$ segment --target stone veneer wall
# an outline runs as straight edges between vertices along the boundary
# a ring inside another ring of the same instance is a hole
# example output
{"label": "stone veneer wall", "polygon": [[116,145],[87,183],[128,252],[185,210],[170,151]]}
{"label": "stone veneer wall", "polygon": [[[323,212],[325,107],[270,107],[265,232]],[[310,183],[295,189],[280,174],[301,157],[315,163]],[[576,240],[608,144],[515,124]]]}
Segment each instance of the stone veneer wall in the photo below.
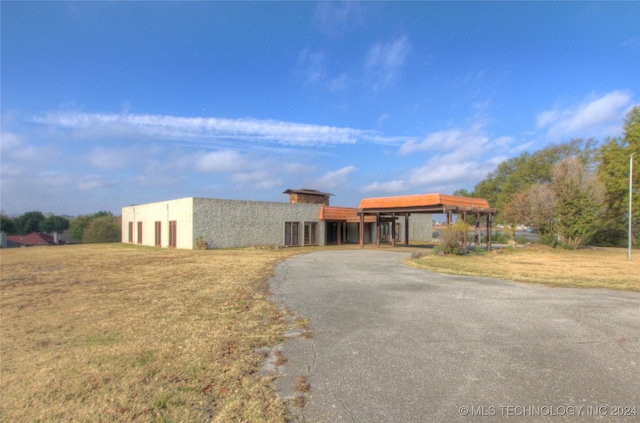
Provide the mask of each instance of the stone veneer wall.
{"label": "stone veneer wall", "polygon": [[137,238],[138,222],[142,222],[143,226],[142,230],[143,240],[142,245],[155,246],[155,221],[161,221],[161,247],[169,247],[169,221],[176,221],[176,231],[177,235],[176,248],[183,249],[193,249],[194,244],[193,229],[193,197],[179,199],[161,202],[130,206],[122,208],[122,243],[129,243],[129,222],[133,222],[133,244],[137,243]]}
{"label": "stone veneer wall", "polygon": [[210,248],[229,248],[247,246],[284,245],[284,222],[300,222],[300,243],[303,243],[304,222],[317,222],[318,234],[318,245],[325,245],[325,231],[324,222],[318,220],[319,212],[321,205],[311,204],[232,200],[201,198],[194,198],[193,215],[193,237],[204,236]]}
{"label": "stone veneer wall", "polygon": [[[432,242],[432,224],[433,214],[413,214],[409,216],[409,240],[419,242]],[[404,217],[400,217],[400,221],[404,227]],[[404,241],[404,233],[403,231],[401,239]]]}

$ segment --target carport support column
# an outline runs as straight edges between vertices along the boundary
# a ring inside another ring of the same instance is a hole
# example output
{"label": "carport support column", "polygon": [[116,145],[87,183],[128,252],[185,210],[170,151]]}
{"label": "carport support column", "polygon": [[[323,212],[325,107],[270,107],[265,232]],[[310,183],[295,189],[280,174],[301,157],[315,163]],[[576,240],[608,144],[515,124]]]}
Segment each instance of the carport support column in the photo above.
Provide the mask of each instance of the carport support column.
{"label": "carport support column", "polygon": [[364,246],[364,228],[365,222],[364,217],[364,213],[361,212],[359,218],[360,216],[359,233],[359,243],[361,248],[365,247]]}
{"label": "carport support column", "polygon": [[395,213],[392,213],[392,219],[393,217],[391,228],[391,243],[392,247],[395,247],[396,227],[395,222],[396,224],[396,217]]}
{"label": "carport support column", "polygon": [[490,211],[487,216],[487,223],[486,228],[487,226],[487,251],[491,250],[492,238],[492,214]]}
{"label": "carport support column", "polygon": [[404,241],[405,245],[408,245],[409,243],[409,234],[408,217],[408,213],[405,213],[405,223],[404,228],[405,226],[405,232]]}
{"label": "carport support column", "polygon": [[463,250],[466,250],[467,248],[467,225],[466,227],[467,219],[467,212],[465,211],[463,211],[463,224],[464,222],[463,228],[464,232],[463,233],[463,241],[462,246]]}
{"label": "carport support column", "polygon": [[380,245],[380,212],[376,213],[376,245],[378,249]]}

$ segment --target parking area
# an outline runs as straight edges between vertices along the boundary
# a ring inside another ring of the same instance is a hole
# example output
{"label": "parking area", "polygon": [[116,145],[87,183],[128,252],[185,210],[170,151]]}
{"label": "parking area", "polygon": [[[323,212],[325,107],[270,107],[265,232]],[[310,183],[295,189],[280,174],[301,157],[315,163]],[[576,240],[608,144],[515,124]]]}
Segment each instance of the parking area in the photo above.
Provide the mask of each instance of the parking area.
{"label": "parking area", "polygon": [[471,421],[481,416],[487,421],[507,419],[514,421],[567,420],[602,421],[623,413],[621,421],[637,421],[640,408],[640,294],[596,289],[564,289],[482,278],[442,275],[402,265],[408,253],[368,250],[316,251],[287,260],[278,266],[270,284],[276,302],[310,321],[311,338],[295,337],[284,344],[283,351],[288,360],[281,369],[280,387],[284,396],[292,395],[291,380],[299,375],[306,375],[311,385],[308,404],[300,411],[308,419],[329,422],[440,422]]}

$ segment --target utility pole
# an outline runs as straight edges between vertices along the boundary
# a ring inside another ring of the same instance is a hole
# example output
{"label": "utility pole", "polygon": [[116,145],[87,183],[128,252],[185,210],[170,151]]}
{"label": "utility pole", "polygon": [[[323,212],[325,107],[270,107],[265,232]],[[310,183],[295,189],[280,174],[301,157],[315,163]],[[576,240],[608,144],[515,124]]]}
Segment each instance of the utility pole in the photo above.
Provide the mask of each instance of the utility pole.
{"label": "utility pole", "polygon": [[631,153],[630,158],[630,162],[629,185],[629,207],[628,238],[628,261],[631,261],[631,255],[633,234],[632,229],[632,204],[633,194],[632,196],[633,188],[633,159],[634,153]]}

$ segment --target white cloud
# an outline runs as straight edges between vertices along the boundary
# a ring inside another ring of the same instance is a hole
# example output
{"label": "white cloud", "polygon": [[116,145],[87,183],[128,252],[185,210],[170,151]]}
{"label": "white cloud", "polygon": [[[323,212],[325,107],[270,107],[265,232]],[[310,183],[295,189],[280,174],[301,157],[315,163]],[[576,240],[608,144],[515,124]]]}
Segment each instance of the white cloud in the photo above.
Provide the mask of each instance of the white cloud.
{"label": "white cloud", "polygon": [[35,158],[38,154],[38,150],[31,146],[25,144],[19,135],[9,132],[3,132],[0,136],[0,153],[5,161],[8,158],[23,160],[27,160]]}
{"label": "white cloud", "polygon": [[397,193],[406,191],[408,189],[408,185],[406,181],[402,180],[393,180],[386,182],[375,182],[360,188],[360,191],[364,193]]}
{"label": "white cloud", "polygon": [[631,94],[619,91],[614,91],[601,97],[589,101],[585,101],[577,106],[568,108],[556,108],[540,113],[537,117],[537,129],[547,128],[547,135],[552,138],[571,136],[591,137],[607,135],[615,135],[621,131],[623,119],[631,106]]}
{"label": "white cloud", "polygon": [[363,12],[362,5],[354,1],[345,1],[341,2],[319,2],[314,15],[314,21],[321,31],[332,36],[339,36],[361,25],[362,24]]}
{"label": "white cloud", "polygon": [[57,171],[52,170],[50,171],[44,171],[39,173],[39,179],[43,185],[50,187],[65,187],[73,183],[73,179],[71,175]]}
{"label": "white cloud", "polygon": [[490,139],[480,131],[478,127],[466,130],[458,129],[452,129],[433,133],[429,135],[421,142],[417,142],[413,139],[408,141],[403,144],[399,153],[405,155],[420,151],[444,151],[453,149],[476,150],[478,145],[484,145]]}
{"label": "white cloud", "polygon": [[420,142],[413,140],[407,141],[400,147],[399,154],[404,155],[423,151],[431,153],[425,165],[408,169],[401,177],[388,181],[377,181],[361,188],[362,192],[376,194],[401,193],[414,192],[429,193],[434,192],[451,193],[457,189],[468,186],[481,180],[501,162],[505,160],[510,152],[513,138],[506,136],[492,138],[487,135],[482,122],[478,122],[467,128],[454,128],[430,134]]}
{"label": "white cloud", "polygon": [[313,84],[321,81],[324,77],[324,69],[325,55],[319,52],[311,52],[308,47],[299,52],[298,63],[298,70],[304,77],[306,84]]}
{"label": "white cloud", "polygon": [[198,158],[195,165],[197,170],[204,172],[216,172],[225,173],[234,172],[240,169],[244,166],[244,158],[237,151],[231,150],[223,150],[221,151],[211,152],[203,155]]}
{"label": "white cloud", "polygon": [[78,181],[76,185],[79,190],[84,191],[91,190],[111,185],[111,182],[101,176],[97,175],[86,175],[82,177]]}
{"label": "white cloud", "polygon": [[32,118],[34,122],[51,126],[75,130],[78,138],[85,136],[111,138],[116,134],[122,136],[142,135],[160,140],[183,140],[208,142],[222,140],[232,140],[262,143],[267,142],[283,145],[308,146],[351,144],[362,141],[374,141],[379,138],[383,138],[372,132],[346,127],[339,127],[272,120],[262,120],[247,118],[234,119],[220,118],[185,117],[165,115],[146,115],[97,113],[52,112]]}
{"label": "white cloud", "polygon": [[141,157],[134,148],[120,149],[97,147],[90,152],[87,158],[89,163],[93,166],[102,169],[120,169],[126,167],[132,158]]}
{"label": "white cloud", "polygon": [[278,187],[282,187],[283,181],[274,174],[276,174],[275,169],[270,169],[265,168],[237,173],[233,175],[232,179],[241,186],[248,187],[260,190],[272,189]]}
{"label": "white cloud", "polygon": [[386,43],[376,42],[370,49],[367,55],[365,63],[365,67],[372,81],[372,86],[373,90],[384,89],[391,86],[395,83],[404,64],[406,58],[411,50],[411,45],[407,37],[402,37],[390,43]]}
{"label": "white cloud", "polygon": [[312,186],[322,190],[329,190],[334,188],[343,186],[347,185],[348,179],[351,174],[356,170],[356,166],[347,166],[342,168],[335,171],[329,171],[327,172],[319,178],[310,183]]}

